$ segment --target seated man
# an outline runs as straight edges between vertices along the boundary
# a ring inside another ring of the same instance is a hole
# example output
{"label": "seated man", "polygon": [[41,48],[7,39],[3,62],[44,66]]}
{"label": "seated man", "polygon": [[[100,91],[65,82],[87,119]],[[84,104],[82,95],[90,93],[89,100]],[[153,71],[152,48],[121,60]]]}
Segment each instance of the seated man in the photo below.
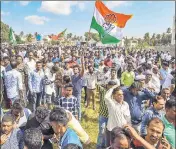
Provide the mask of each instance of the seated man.
{"label": "seated man", "polygon": [[15,120],[15,118],[10,114],[8,115],[4,115],[2,119],[1,128],[1,137],[0,141],[1,149],[23,149],[24,145],[23,144],[22,133],[20,129],[18,128],[14,128]]}
{"label": "seated man", "polygon": [[51,111],[49,119],[52,127],[55,133],[55,136],[56,140],[60,139],[60,141],[58,141],[58,142],[61,147],[61,149],[62,149],[69,144],[72,143],[77,145],[82,149],[82,145],[77,135],[72,129],[68,128],[68,125],[67,127],[69,120],[69,118],[68,118],[66,110],[62,109],[64,108],[59,107],[57,108],[56,108]]}
{"label": "seated man", "polygon": [[[148,122],[147,127],[147,132],[146,136],[142,136],[147,142],[157,149],[170,149],[171,146],[163,135],[164,129],[165,127],[163,123],[159,118],[155,117],[156,118],[153,118]],[[138,140],[134,140],[133,143],[134,148],[137,149],[145,149],[145,148]]]}
{"label": "seated man", "polygon": [[43,139],[43,136],[41,130],[40,130],[36,128],[29,128],[31,129],[27,129],[24,134],[24,149],[41,149],[43,142],[42,143]]}

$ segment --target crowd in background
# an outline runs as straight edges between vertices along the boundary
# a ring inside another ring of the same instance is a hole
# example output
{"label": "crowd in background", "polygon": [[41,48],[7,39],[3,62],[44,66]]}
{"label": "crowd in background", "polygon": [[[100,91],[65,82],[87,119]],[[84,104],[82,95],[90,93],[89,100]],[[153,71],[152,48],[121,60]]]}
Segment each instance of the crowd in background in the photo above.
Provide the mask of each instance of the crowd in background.
{"label": "crowd in background", "polygon": [[[81,125],[82,115],[82,105],[86,108],[95,110],[99,107],[99,119],[98,117],[99,133],[97,139],[97,149],[154,149],[167,149],[176,149],[175,140],[176,93],[175,84],[175,57],[171,56],[168,51],[163,51],[159,52],[151,49],[128,49],[117,47],[103,47],[71,46],[28,45],[20,46],[18,45],[14,47],[5,45],[1,47],[1,60],[0,58],[1,69],[1,149],[8,149],[81,149],[86,146],[91,142],[91,138]],[[98,93],[98,98],[95,97]]]}

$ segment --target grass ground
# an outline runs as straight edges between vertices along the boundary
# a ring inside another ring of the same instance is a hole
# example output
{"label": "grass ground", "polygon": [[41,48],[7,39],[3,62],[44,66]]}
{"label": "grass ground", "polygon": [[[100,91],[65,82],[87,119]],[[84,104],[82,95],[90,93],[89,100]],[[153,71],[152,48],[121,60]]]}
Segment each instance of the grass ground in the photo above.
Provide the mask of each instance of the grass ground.
{"label": "grass ground", "polygon": [[[99,96],[97,91],[96,98],[97,102],[96,106],[97,104],[96,110],[93,110],[93,108],[92,103],[89,109],[85,108],[84,104],[82,102],[82,119],[81,124],[84,129],[88,134],[90,138],[91,142],[89,145],[84,145],[84,149],[96,149],[96,145],[98,133],[99,128],[98,127],[98,123],[99,109],[98,98]],[[84,97],[84,94],[83,95]]]}

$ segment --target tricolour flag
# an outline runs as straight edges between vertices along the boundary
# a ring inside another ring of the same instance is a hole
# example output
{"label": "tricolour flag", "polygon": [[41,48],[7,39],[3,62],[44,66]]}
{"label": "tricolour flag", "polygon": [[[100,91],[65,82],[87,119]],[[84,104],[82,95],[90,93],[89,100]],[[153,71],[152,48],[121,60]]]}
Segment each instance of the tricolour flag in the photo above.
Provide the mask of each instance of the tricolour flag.
{"label": "tricolour flag", "polygon": [[15,44],[16,43],[16,39],[13,31],[11,27],[10,26],[9,39],[10,43]]}
{"label": "tricolour flag", "polygon": [[117,13],[110,10],[100,1],[99,0],[95,2],[95,5],[94,16],[93,16],[90,28],[92,28],[98,31],[101,41],[104,44],[111,44],[120,42],[123,37],[122,30],[122,28],[124,28],[127,22],[132,16],[133,15],[129,15]]}

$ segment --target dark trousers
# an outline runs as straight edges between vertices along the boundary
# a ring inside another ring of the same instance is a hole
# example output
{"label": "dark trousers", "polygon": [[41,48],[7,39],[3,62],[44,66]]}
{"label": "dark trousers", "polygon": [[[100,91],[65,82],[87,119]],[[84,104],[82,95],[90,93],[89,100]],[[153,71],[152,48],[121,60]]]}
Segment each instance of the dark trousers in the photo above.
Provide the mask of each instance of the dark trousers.
{"label": "dark trousers", "polygon": [[84,101],[86,104],[87,98],[87,86],[84,86],[84,90],[85,94]]}
{"label": "dark trousers", "polygon": [[42,92],[38,93],[35,93],[32,95],[31,96],[32,112],[35,112],[36,108],[41,105],[42,93]]}
{"label": "dark trousers", "polygon": [[111,144],[111,131],[108,131],[106,128],[106,142],[107,140],[106,144],[107,142],[107,146],[108,148]]}

